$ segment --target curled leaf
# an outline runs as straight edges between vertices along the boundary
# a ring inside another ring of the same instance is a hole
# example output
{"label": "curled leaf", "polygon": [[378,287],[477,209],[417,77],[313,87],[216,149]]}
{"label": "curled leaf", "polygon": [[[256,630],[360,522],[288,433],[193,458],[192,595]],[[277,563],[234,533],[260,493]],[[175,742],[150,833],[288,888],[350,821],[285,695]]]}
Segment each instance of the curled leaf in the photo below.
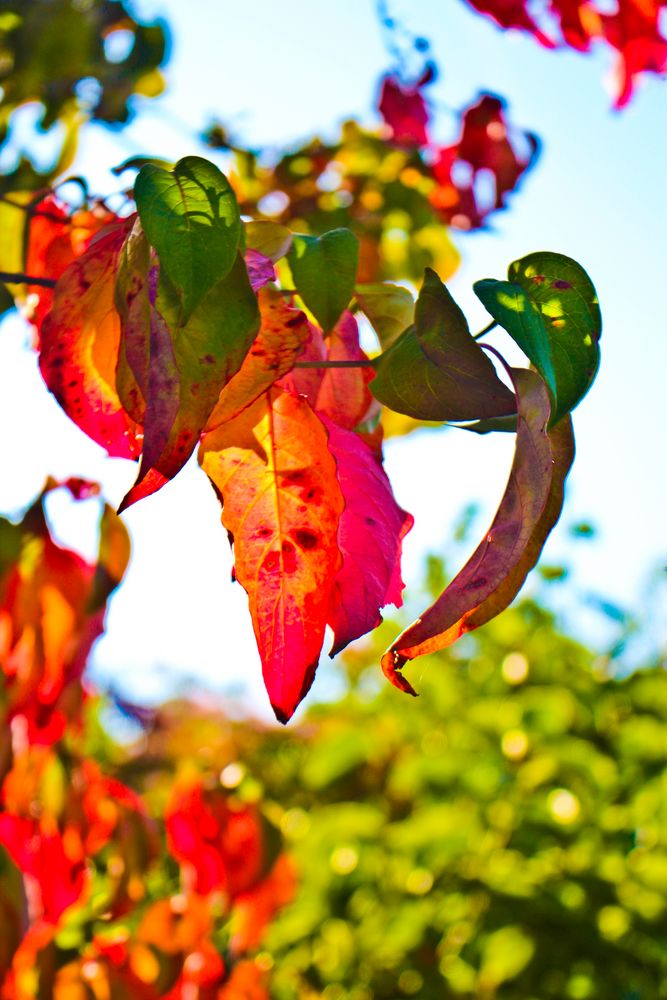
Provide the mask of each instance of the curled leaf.
{"label": "curled leaf", "polygon": [[445,648],[465,633],[483,624],[509,604],[520,588],[528,572],[536,561],[547,536],[559,516],[563,497],[563,485],[574,454],[569,421],[548,435],[547,428],[550,412],[550,404],[546,386],[538,374],[522,369],[513,369],[512,374],[517,396],[518,426],[514,459],[506,489],[490,529],[467,563],[436,601],[394,641],[382,658],[382,667],[387,677],[399,688],[411,694],[416,692],[400,671],[406,662],[418,656]]}

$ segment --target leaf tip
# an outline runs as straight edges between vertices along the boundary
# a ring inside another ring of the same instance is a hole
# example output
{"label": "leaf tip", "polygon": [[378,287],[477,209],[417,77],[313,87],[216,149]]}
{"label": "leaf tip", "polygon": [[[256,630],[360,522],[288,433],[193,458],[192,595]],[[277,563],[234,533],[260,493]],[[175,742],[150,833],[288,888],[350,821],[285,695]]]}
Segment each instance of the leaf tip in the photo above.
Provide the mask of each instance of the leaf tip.
{"label": "leaf tip", "polygon": [[408,662],[408,658],[402,655],[392,646],[387,649],[382,658],[381,663],[382,669],[384,674],[391,683],[401,691],[415,697],[419,696],[407,679],[401,672],[404,666]]}

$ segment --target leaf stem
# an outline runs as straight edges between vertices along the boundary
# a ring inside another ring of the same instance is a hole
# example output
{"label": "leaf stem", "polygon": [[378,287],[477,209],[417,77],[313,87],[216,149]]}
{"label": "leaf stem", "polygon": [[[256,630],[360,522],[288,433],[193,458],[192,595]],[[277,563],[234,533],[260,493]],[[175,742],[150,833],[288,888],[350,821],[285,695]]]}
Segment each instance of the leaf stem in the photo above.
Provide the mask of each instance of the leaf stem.
{"label": "leaf stem", "polygon": [[318,369],[335,368],[352,368],[371,367],[374,365],[374,361],[370,359],[363,360],[362,359],[354,361],[337,360],[329,361],[309,361],[295,362],[294,368],[314,368]]}
{"label": "leaf stem", "polygon": [[485,327],[480,331],[473,336],[473,340],[478,340],[498,325],[498,321],[494,320]]}
{"label": "leaf stem", "polygon": [[55,288],[57,281],[53,279],[38,277],[29,275],[22,273],[0,272],[0,281],[15,284],[22,284],[24,283],[49,288]]}

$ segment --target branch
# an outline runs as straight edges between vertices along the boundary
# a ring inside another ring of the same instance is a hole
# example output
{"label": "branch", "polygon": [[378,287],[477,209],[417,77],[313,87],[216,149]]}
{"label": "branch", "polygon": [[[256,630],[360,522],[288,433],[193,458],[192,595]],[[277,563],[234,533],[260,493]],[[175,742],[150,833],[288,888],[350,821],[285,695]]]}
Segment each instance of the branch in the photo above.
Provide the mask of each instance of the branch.
{"label": "branch", "polygon": [[473,336],[473,340],[478,340],[498,325],[497,321],[493,320],[484,328]]}
{"label": "branch", "polygon": [[13,284],[29,284],[47,288],[55,288],[57,283],[55,279],[51,279],[33,276],[22,273],[0,272],[0,281]]}

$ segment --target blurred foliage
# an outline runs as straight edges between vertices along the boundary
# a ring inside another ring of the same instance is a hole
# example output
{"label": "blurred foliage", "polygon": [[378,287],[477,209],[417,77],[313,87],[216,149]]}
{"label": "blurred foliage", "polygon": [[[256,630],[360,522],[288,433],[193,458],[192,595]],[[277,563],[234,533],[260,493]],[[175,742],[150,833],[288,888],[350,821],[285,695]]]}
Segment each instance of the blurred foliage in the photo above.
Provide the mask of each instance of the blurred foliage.
{"label": "blurred foliage", "polygon": [[3,171],[0,191],[33,190],[46,184],[70,165],[75,151],[78,129],[85,121],[94,120],[115,124],[126,122],[131,112],[130,99],[133,95],[155,96],[163,90],[163,80],[158,68],[166,57],[167,36],[164,24],[143,25],[131,16],[129,6],[124,0],[1,0],[0,9],[0,153],[12,137],[12,115],[20,108],[35,101],[42,106],[34,128],[45,133],[59,122],[60,137],[52,162],[45,168],[38,168],[28,152],[30,138],[16,150],[17,165]]}
{"label": "blurred foliage", "polygon": [[[417,704],[383,684],[376,661],[395,624],[380,628],[377,640],[344,657],[350,689],[340,702],[312,709],[299,727],[281,731],[227,724],[213,705],[172,702],[159,709],[137,755],[120,762],[123,777],[159,795],[177,761],[190,756],[243,782],[246,792],[271,800],[270,815],[291,847],[300,874],[297,898],[273,922],[263,942],[263,961],[272,964],[272,995],[279,1000],[321,997],[330,1000],[408,997],[433,998],[548,998],[646,1000],[667,996],[667,782],[667,675],[658,661],[620,681],[607,675],[608,662],[559,632],[549,611],[526,600],[452,650],[430,658],[410,677],[422,694]],[[438,576],[436,561],[431,559],[430,577]]]}

